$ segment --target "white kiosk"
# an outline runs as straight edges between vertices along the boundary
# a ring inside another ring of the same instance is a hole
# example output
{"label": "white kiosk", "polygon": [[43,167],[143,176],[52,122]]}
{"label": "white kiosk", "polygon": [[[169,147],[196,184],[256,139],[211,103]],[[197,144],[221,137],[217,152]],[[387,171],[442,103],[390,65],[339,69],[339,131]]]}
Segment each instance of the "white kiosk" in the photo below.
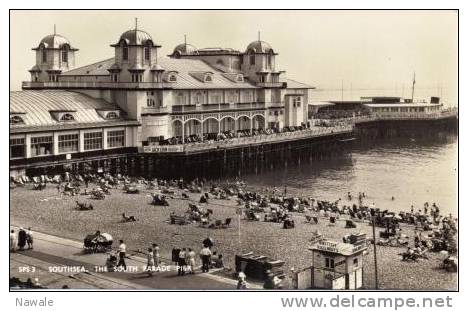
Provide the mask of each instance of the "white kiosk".
{"label": "white kiosk", "polygon": [[363,287],[363,258],[364,252],[367,248],[365,235],[360,235],[358,240],[354,244],[324,240],[317,243],[310,248],[312,252],[313,261],[311,273],[311,287],[325,289],[358,289]]}

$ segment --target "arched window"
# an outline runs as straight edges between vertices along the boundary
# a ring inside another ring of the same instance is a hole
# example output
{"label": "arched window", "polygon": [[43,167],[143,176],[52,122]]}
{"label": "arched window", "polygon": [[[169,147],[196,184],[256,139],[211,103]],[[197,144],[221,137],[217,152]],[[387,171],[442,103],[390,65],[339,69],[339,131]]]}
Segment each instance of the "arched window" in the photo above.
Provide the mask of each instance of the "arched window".
{"label": "arched window", "polygon": [[169,81],[172,82],[176,82],[177,81],[177,77],[174,75],[170,75],[169,77]]}
{"label": "arched window", "polygon": [[144,49],[144,54],[145,60],[148,60],[149,61],[151,57],[151,48],[147,46]]}
{"label": "arched window", "polygon": [[45,49],[43,47],[41,51],[42,55],[42,62],[45,63],[47,62],[47,54]]}
{"label": "arched window", "polygon": [[60,121],[74,121],[75,119],[73,115],[68,113],[66,113],[62,115],[60,119]]}
{"label": "arched window", "polygon": [[255,54],[251,52],[250,51],[249,60],[250,65],[255,65]]}
{"label": "arched window", "polygon": [[122,52],[123,50],[122,56],[123,60],[128,60],[128,47],[126,46],[124,46]]}
{"label": "arched window", "polygon": [[69,46],[65,45],[62,50],[61,55],[62,53],[62,62],[63,62],[67,63],[68,61],[68,47]]}
{"label": "arched window", "polygon": [[242,75],[238,75],[237,77],[237,81],[239,82],[243,82],[244,80]]}
{"label": "arched window", "polygon": [[211,74],[210,76],[209,74],[205,76],[205,82],[212,82],[212,79]]}
{"label": "arched window", "polygon": [[10,119],[10,124],[20,124],[24,123],[24,121],[22,117],[18,116],[14,115],[16,116],[11,116]]}
{"label": "arched window", "polygon": [[112,111],[112,112],[107,113],[106,118],[107,119],[115,119],[119,118],[119,117],[117,113]]}

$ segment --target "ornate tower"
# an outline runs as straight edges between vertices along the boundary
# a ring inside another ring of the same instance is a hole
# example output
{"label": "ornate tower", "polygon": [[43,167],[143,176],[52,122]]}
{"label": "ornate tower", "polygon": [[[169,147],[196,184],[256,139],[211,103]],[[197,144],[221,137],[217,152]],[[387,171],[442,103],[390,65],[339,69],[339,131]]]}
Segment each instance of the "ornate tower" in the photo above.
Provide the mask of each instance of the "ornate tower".
{"label": "ornate tower", "polygon": [[37,47],[32,49],[32,50],[36,51],[36,64],[29,71],[31,74],[31,81],[36,82],[58,82],[58,76],[63,72],[73,69],[75,65],[75,53],[79,49],[73,48],[68,39],[56,33],[55,24],[54,26],[54,33],[43,38]]}
{"label": "ornate tower", "polygon": [[161,46],[154,43],[150,35],[145,31],[138,29],[137,20],[135,21],[135,29],[129,30],[125,32],[120,36],[119,41],[111,46],[115,48],[115,62],[108,71],[111,73],[111,81],[116,82],[151,82],[155,81],[151,68],[157,65],[157,51]]}
{"label": "ornate tower", "polygon": [[243,56],[242,70],[249,78],[253,82],[263,83],[268,82],[272,82],[272,74],[275,75],[275,56],[277,55],[272,48],[267,42],[260,40],[260,34],[258,40],[253,42],[249,44]]}

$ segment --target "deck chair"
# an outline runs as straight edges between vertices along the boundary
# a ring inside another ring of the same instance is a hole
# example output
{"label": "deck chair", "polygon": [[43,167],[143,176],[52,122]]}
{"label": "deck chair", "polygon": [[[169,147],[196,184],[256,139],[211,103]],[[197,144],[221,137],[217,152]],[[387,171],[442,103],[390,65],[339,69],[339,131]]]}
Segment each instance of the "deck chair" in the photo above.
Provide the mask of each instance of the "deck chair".
{"label": "deck chair", "polygon": [[318,224],[319,220],[318,222],[318,217],[317,216],[313,216],[312,218],[315,224]]}
{"label": "deck chair", "polygon": [[226,218],[224,223],[223,226],[225,228],[229,227],[232,220],[232,218]]}
{"label": "deck chair", "polygon": [[356,228],[356,224],[351,220],[346,220],[345,228]]}
{"label": "deck chair", "polygon": [[306,215],[305,218],[306,218],[306,222],[311,223],[312,219],[312,217],[308,215]]}

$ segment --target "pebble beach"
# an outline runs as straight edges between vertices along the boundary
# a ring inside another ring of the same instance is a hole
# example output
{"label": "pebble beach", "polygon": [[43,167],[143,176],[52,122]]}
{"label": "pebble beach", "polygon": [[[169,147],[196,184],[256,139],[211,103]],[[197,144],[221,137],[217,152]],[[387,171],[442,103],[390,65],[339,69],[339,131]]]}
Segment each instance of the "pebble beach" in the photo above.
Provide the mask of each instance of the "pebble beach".
{"label": "pebble beach", "polygon": [[[344,229],[344,220],[338,220],[335,226],[330,226],[327,219],[321,217],[318,224],[306,223],[305,216],[311,213],[292,213],[296,226],[292,229],[283,229],[281,223],[258,221],[249,221],[241,217],[239,227],[239,217],[236,213],[238,207],[235,197],[227,200],[210,199],[208,203],[199,205],[213,210],[212,219],[224,220],[232,217],[231,227],[224,229],[216,229],[202,228],[196,223],[185,225],[171,225],[168,221],[171,211],[180,216],[184,214],[190,203],[197,203],[201,194],[189,193],[189,199],[182,199],[177,190],[174,195],[168,195],[169,206],[153,206],[151,195],[156,190],[146,190],[145,185],[138,185],[140,194],[127,194],[121,188],[111,189],[111,194],[103,200],[94,200],[85,195],[67,196],[58,193],[55,187],[51,185],[42,191],[31,190],[31,185],[10,189],[10,220],[12,225],[27,227],[31,226],[33,230],[81,241],[88,234],[98,230],[109,233],[116,239],[124,239],[129,251],[144,250],[153,243],[159,243],[164,258],[169,258],[172,248],[189,247],[199,252],[203,238],[210,237],[215,241],[214,251],[224,255],[225,266],[233,268],[235,255],[250,252],[285,261],[285,272],[293,267],[297,270],[311,265],[310,239],[317,229],[327,239],[340,241],[344,235],[359,232],[366,233],[368,237],[372,237],[372,226],[365,222],[357,223],[357,229]],[[421,259],[417,262],[402,262],[399,253],[404,252],[405,248],[382,246],[377,246],[379,289],[424,290],[457,290],[457,273],[449,273],[438,268],[442,256],[437,253],[428,253],[428,259]],[[372,246],[364,260],[364,289],[374,289],[374,266]],[[88,211],[76,211],[76,200],[92,204],[95,209]],[[122,212],[137,217],[137,222],[124,223],[120,222]],[[414,234],[414,227],[402,223],[402,232],[412,238]]]}

